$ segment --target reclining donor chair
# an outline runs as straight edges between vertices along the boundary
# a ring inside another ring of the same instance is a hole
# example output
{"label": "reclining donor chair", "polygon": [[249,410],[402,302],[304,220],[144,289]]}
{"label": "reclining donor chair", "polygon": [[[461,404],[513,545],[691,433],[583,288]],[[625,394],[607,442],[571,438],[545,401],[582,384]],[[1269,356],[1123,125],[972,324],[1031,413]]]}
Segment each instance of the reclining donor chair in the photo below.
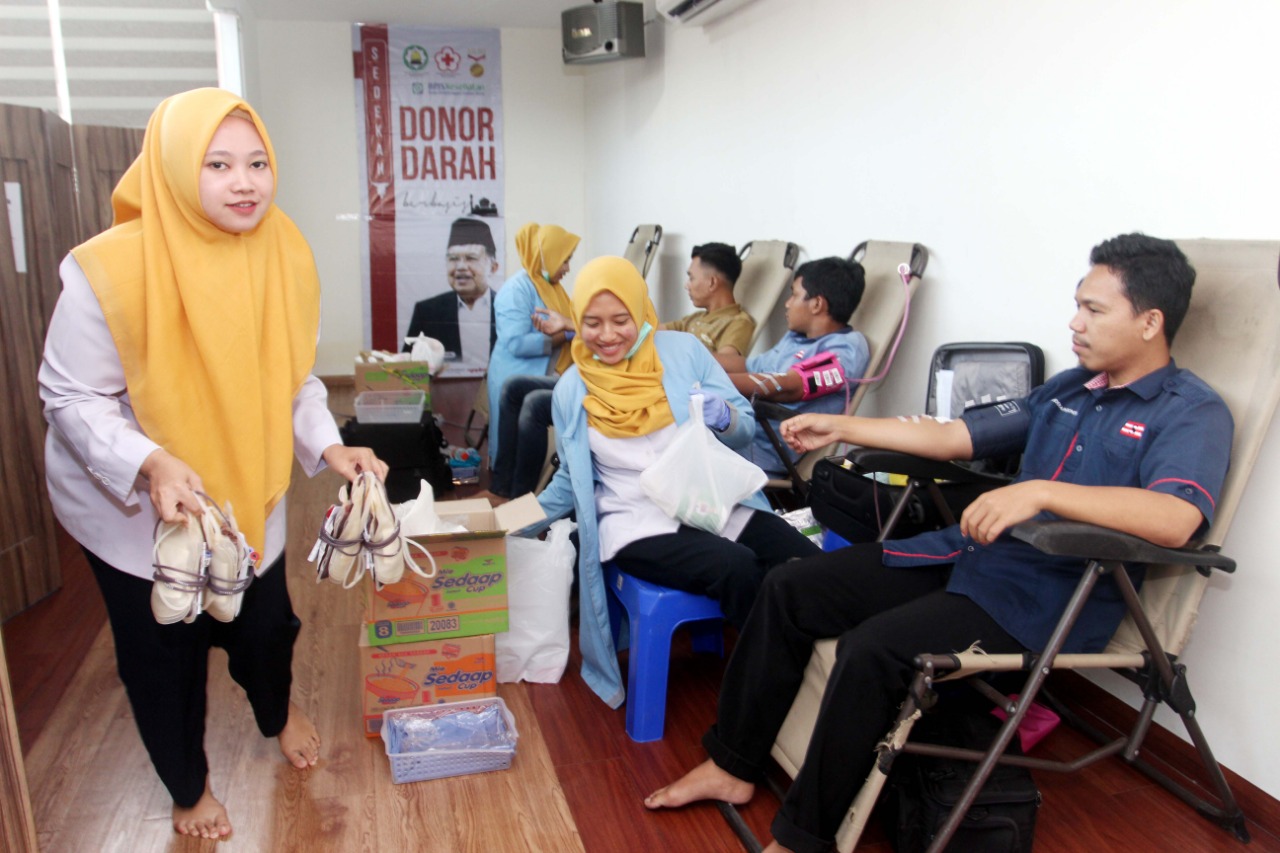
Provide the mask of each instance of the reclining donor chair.
{"label": "reclining donor chair", "polygon": [[795,243],[778,240],[754,240],[743,245],[739,252],[742,268],[733,289],[735,300],[757,323],[749,346],[753,349],[791,284],[793,273],[799,259],[800,249]]}
{"label": "reclining donor chair", "polygon": [[663,234],[662,225],[654,224],[642,224],[635,228],[624,251],[624,257],[635,266],[643,278],[647,278],[647,274],[654,259]]}
{"label": "reclining donor chair", "polygon": [[[858,383],[847,386],[849,397],[844,414],[854,414],[868,391],[886,377],[906,328],[911,300],[928,265],[928,251],[922,244],[914,243],[868,240],[855,247],[848,258],[864,266],[866,287],[862,299],[850,319],[850,326],[863,334],[867,341],[869,357],[865,375]],[[773,505],[786,509],[807,505],[808,485],[818,460],[833,453],[833,446],[818,448],[801,455],[793,464],[769,420],[784,420],[794,413],[779,404],[758,400],[754,404],[758,429],[766,430],[786,469],[787,476],[768,480],[765,489]]]}
{"label": "reclining donor chair", "polygon": [[[971,650],[960,654],[924,650],[915,660],[917,671],[898,718],[879,748],[879,760],[849,810],[837,836],[838,849],[847,853],[858,841],[894,758],[901,752],[960,758],[978,763],[969,784],[928,850],[943,851],[996,763],[1019,764],[1032,769],[1066,771],[1079,769],[1117,754],[1200,812],[1247,842],[1248,833],[1242,813],[1198,723],[1185,665],[1176,658],[1186,646],[1211,571],[1234,572],[1235,562],[1219,553],[1280,396],[1280,291],[1277,287],[1279,242],[1192,240],[1178,242],[1198,272],[1191,309],[1174,343],[1173,354],[1179,366],[1193,370],[1221,394],[1235,418],[1235,439],[1228,473],[1212,525],[1202,542],[1183,549],[1167,549],[1108,529],[1071,521],[1029,522],[1015,527],[1011,534],[1050,554],[1079,556],[1082,573],[1076,593],[1040,654],[990,655]],[[1030,705],[1053,668],[1111,670],[1140,687],[1144,699],[1132,730],[1110,740],[1091,732],[1103,745],[1073,762],[1004,755]],[[986,752],[910,742],[912,724],[936,698],[935,683],[960,678],[1005,711],[1009,717]],[[797,775],[835,656],[835,640],[817,642],[800,691],[771,754],[790,776]],[[1116,578],[1130,611],[1108,647],[1098,654],[1057,654],[1096,581],[1108,572]],[[1208,786],[1175,779],[1138,757],[1157,708],[1164,704],[1180,717],[1202,763]],[[1018,671],[1028,674],[1016,700],[1008,698],[977,674]],[[1125,564],[1149,565],[1140,593],[1135,590]]]}

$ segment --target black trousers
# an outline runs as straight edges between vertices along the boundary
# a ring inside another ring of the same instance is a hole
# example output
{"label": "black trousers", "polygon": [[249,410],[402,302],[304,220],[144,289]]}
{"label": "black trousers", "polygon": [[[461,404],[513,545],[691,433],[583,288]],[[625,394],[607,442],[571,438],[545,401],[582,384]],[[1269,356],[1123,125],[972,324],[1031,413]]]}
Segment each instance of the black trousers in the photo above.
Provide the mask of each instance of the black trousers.
{"label": "black trousers", "polygon": [[536,487],[546,459],[548,430],[552,423],[552,393],[559,376],[517,376],[506,380],[499,397],[499,411],[490,413],[491,418],[498,418],[498,453],[491,465],[492,473],[490,491],[504,497],[515,498],[531,492]]}
{"label": "black trousers", "polygon": [[1020,652],[1025,649],[969,598],[944,590],[950,567],[889,568],[882,565],[882,546],[870,542],[796,562],[767,575],[729,661],[720,693],[716,722],[702,741],[716,765],[745,781],[760,782],[772,745],[800,687],[816,639],[838,638],[837,658],[822,699],[815,729],[802,765],[771,827],[776,840],[798,853],[824,853],[831,848],[838,825],[875,762],[875,745],[887,733],[914,673],[910,660],[921,652],[963,651],[976,641],[988,652]]}
{"label": "black trousers", "polygon": [[273,738],[282,731],[288,719],[293,644],[302,625],[292,610],[287,588],[283,555],[245,590],[241,611],[232,623],[221,623],[204,612],[193,622],[162,625],[156,621],[150,606],[152,582],[115,569],[87,550],[86,554],[104,597],[115,641],[118,670],[132,707],[139,733],[160,778],[178,807],[194,807],[204,792],[208,768],[204,747],[209,649],[215,646],[226,649],[230,675],[246,692],[262,735]]}
{"label": "black trousers", "polygon": [[736,542],[683,524],[675,533],[648,537],[629,544],[615,555],[614,561],[624,572],[646,581],[716,599],[726,619],[736,627],[742,628],[766,574],[786,561],[822,553],[819,548],[784,520],[766,511],[755,511]]}

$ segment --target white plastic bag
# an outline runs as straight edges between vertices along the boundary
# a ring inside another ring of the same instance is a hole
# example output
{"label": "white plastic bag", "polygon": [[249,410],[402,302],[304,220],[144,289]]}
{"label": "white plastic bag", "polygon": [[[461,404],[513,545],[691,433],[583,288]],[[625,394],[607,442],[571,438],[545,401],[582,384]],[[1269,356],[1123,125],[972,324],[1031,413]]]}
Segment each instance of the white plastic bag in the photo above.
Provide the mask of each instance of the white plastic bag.
{"label": "white plastic bag", "polygon": [[717,534],[724,528],[735,505],[763,487],[768,479],[763,470],[721,443],[703,423],[702,395],[692,395],[690,399],[690,418],[677,429],[676,436],[655,462],[640,475],[640,483],[646,494],[669,516],[693,527]]}
{"label": "white plastic bag", "polygon": [[568,537],[577,525],[567,519],[561,519],[551,525],[545,541],[511,536],[506,537],[509,630],[495,636],[497,681],[502,682],[524,681],[546,683],[558,682],[566,668],[569,651],[569,599],[576,553]]}

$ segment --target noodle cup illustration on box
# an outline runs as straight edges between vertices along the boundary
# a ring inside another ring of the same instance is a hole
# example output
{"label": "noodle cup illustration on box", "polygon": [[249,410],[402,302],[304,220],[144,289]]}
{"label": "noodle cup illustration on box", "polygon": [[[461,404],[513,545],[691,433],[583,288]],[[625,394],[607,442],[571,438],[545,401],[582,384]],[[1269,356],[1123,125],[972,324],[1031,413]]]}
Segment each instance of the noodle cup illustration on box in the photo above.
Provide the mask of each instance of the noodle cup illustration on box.
{"label": "noodle cup illustration on box", "polygon": [[496,696],[496,675],[494,655],[494,636],[490,634],[441,640],[434,639],[383,646],[370,646],[367,634],[362,629],[359,640],[362,718],[366,736],[377,736],[380,730],[383,712],[388,709]]}
{"label": "noodle cup illustration on box", "polygon": [[507,590],[506,531],[522,532],[546,517],[534,496],[528,495],[494,509],[484,500],[437,501],[436,509],[442,519],[466,526],[466,532],[412,537],[430,555],[436,567],[434,578],[408,578],[375,592],[370,585],[363,585],[366,607],[364,617],[369,644],[377,646],[409,642],[506,632],[509,628]]}

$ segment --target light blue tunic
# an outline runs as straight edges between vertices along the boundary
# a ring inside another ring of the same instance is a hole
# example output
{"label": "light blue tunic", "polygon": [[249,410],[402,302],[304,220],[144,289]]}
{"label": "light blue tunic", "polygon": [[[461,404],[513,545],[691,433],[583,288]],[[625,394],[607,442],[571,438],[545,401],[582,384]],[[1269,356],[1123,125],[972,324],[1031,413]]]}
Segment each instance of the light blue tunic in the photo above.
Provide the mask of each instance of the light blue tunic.
{"label": "light blue tunic", "polygon": [[[771,350],[749,357],[746,361],[748,371],[755,373],[785,373],[799,360],[821,353],[831,353],[837,357],[848,381],[864,377],[869,360],[869,349],[865,336],[846,326],[842,330],[813,339],[790,330]],[[779,404],[797,413],[811,412],[841,414],[845,413],[848,401],[855,389],[854,385],[846,384],[845,391],[814,398]],[[776,452],[764,429],[757,432],[750,450],[744,455],[772,476],[785,476],[785,465]],[[793,463],[800,455],[788,447],[787,452]],[[770,420],[776,434],[780,422]]]}
{"label": "light blue tunic", "polygon": [[[567,370],[556,387],[552,401],[560,466],[548,487],[537,498],[550,519],[576,511],[579,533],[579,642],[583,660],[582,679],[613,709],[621,705],[626,695],[610,629],[605,586],[601,568],[595,500],[596,475],[588,443],[588,426],[583,404],[587,390],[575,365]],[[663,385],[677,425],[689,420],[688,396],[695,382],[726,400],[735,411],[729,427],[717,437],[727,446],[738,451],[750,444],[756,427],[748,401],[736,391],[724,371],[697,338],[685,333],[659,331],[653,335],[663,367]],[[770,511],[763,494],[759,492],[741,503],[765,511]]]}
{"label": "light blue tunic", "polygon": [[488,458],[492,461],[498,457],[498,421],[500,396],[503,384],[512,377],[526,375],[542,376],[547,374],[553,348],[549,338],[534,327],[532,320],[534,309],[546,307],[528,273],[522,271],[507,280],[495,298],[494,315],[497,331],[497,338],[489,360],[487,386],[489,403]]}

